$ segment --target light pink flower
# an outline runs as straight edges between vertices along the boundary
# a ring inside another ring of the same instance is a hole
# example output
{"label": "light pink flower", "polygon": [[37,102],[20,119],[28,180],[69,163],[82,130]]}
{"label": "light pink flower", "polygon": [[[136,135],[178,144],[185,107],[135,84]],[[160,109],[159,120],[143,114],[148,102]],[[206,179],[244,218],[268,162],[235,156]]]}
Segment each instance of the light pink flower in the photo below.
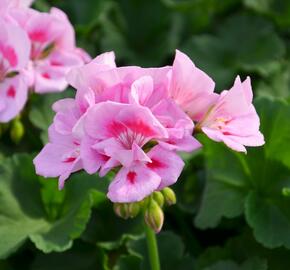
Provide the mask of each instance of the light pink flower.
{"label": "light pink flower", "polygon": [[199,121],[204,115],[208,108],[215,102],[217,98],[217,94],[213,93],[214,88],[215,84],[213,80],[204,72],[196,67],[189,58],[183,53],[177,50],[176,49],[176,54],[172,69],[171,80],[169,88],[169,95],[183,110],[185,112],[195,121]]}
{"label": "light pink flower", "polygon": [[75,41],[75,35],[74,30],[67,17],[62,11],[56,8],[52,8],[50,13],[44,13],[28,8],[24,9],[16,8],[11,8],[9,11],[9,16],[15,20],[27,33],[30,39],[32,45],[30,57],[31,61],[28,71],[30,75],[30,83],[35,92],[39,93],[63,91],[68,86],[65,76],[72,67],[80,66],[90,58],[83,50],[76,48]]}
{"label": "light pink flower", "polygon": [[155,191],[175,183],[180,175],[185,163],[182,160],[175,152],[166,150],[159,146],[155,146],[147,154],[150,159],[150,162],[138,162],[129,167],[122,167],[109,187],[108,197],[111,201],[120,203],[140,201]]}
{"label": "light pink flower", "polygon": [[[89,142],[88,137],[83,138],[83,132],[81,124],[83,115],[86,111],[89,105],[86,102],[92,103],[89,96],[85,95],[80,95],[81,99],[70,99],[70,98],[59,100],[53,104],[53,109],[56,114],[54,118],[53,123],[49,129],[49,142],[37,156],[34,160],[34,164],[36,169],[37,174],[47,177],[59,177],[59,189],[63,188],[65,180],[70,176],[70,174],[83,168],[81,157],[81,152],[86,156],[90,154],[90,147],[87,152],[81,150],[81,148],[87,149],[86,146]],[[90,160],[90,158],[85,158],[87,163],[95,161],[94,159]],[[106,59],[100,58],[99,63],[101,64]]]}
{"label": "light pink flower", "polygon": [[65,181],[70,175],[72,173],[82,169],[82,162],[80,156],[80,150],[81,138],[74,134],[73,133],[73,129],[81,115],[75,103],[75,99],[64,99],[57,102],[53,105],[53,108],[56,113],[53,124],[49,127],[49,142],[36,157],[33,161],[36,169],[36,173],[45,177],[59,177],[59,188],[62,189]]}
{"label": "light pink flower", "polygon": [[80,143],[78,138],[74,138],[71,134],[69,135],[62,135],[55,131],[54,124],[49,129],[49,136],[50,142],[46,144],[40,153],[36,157],[33,161],[36,169],[36,173],[45,177],[59,177],[59,188],[62,189],[64,185],[65,180],[69,177],[71,173],[78,171],[82,169],[82,163],[80,157],[80,152],[79,147]]}
{"label": "light pink flower", "polygon": [[26,103],[28,90],[27,79],[23,74],[23,70],[28,63],[30,50],[30,45],[29,40],[25,32],[16,26],[6,22],[0,19],[0,122],[8,122],[20,113]]}
{"label": "light pink flower", "polygon": [[142,68],[133,66],[116,68],[114,53],[106,53],[99,56],[89,64],[72,70],[67,77],[71,85],[78,89],[76,99],[84,112],[90,106],[99,102],[108,101],[136,104],[149,108],[168,130],[169,136],[164,145],[172,149],[182,151],[192,151],[202,146],[192,136],[194,125],[191,119],[168,97],[168,93],[171,71],[171,67],[155,68]]}
{"label": "light pink flower", "polygon": [[84,128],[86,134],[95,140],[94,145],[91,147],[103,155],[109,158],[108,162],[112,162],[111,159],[114,160],[114,164],[118,164],[129,168],[135,161],[149,162],[150,160],[142,148],[147,143],[152,140],[156,140],[162,138],[166,138],[168,135],[166,130],[154,116],[149,109],[141,106],[130,104],[123,104],[109,101],[96,104],[89,109],[84,120]]}
{"label": "light pink flower", "polygon": [[236,151],[246,152],[246,148],[243,146],[260,146],[264,144],[264,138],[259,130],[260,120],[252,103],[253,95],[249,76],[243,83],[238,76],[233,86],[229,91],[223,91],[220,95],[217,101],[209,110],[202,121],[198,124],[206,135],[210,138],[216,141],[222,141],[229,147]]}

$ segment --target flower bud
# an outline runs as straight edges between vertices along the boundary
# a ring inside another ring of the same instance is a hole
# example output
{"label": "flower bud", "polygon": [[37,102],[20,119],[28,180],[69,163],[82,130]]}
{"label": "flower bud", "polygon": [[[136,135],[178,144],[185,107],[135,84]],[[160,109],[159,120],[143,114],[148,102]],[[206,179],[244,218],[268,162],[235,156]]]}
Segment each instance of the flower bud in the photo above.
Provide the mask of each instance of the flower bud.
{"label": "flower bud", "polygon": [[158,204],[161,208],[163,207],[164,203],[164,198],[163,194],[159,191],[157,191],[153,193],[153,198]]}
{"label": "flower bud", "polygon": [[19,119],[15,119],[12,123],[11,129],[10,132],[10,137],[13,142],[17,144],[19,143],[24,135],[24,127],[22,123]]}
{"label": "flower bud", "polygon": [[157,233],[160,232],[164,222],[164,216],[163,212],[161,208],[155,200],[151,199],[149,203],[145,212],[144,218],[147,225],[151,228]]}
{"label": "flower bud", "polygon": [[167,187],[162,190],[163,197],[164,195],[165,202],[168,206],[176,204],[176,196],[174,192],[171,188],[170,188]]}
{"label": "flower bud", "polygon": [[139,203],[117,203],[115,204],[114,205],[114,210],[116,214],[120,217],[124,219],[133,218],[137,216],[140,211],[140,208]]}
{"label": "flower bud", "polygon": [[286,197],[290,197],[290,188],[286,187],[285,186],[282,190],[282,195]]}

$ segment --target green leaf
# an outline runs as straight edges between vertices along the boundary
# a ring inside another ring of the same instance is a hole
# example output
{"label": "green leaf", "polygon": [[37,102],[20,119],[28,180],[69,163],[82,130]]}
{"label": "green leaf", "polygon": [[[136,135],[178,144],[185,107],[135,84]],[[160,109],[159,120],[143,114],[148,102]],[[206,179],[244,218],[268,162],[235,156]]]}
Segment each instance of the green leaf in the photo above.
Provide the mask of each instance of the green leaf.
{"label": "green leaf", "polygon": [[290,24],[290,5],[289,1],[279,0],[271,1],[273,0],[244,0],[245,5],[250,8],[259,13],[267,15],[273,19],[279,26],[284,27],[288,27]]}
{"label": "green leaf", "polygon": [[265,198],[254,192],[252,192],[248,197],[246,203],[246,217],[249,224],[254,230],[254,234],[257,240],[262,243],[266,246],[272,248],[278,247],[283,245],[290,249],[290,240],[288,236],[290,229],[290,210],[289,206],[290,202],[290,198],[279,198],[279,200],[274,200],[269,198]]}
{"label": "green leaf", "polygon": [[261,119],[261,130],[265,137],[266,143],[263,147],[253,148],[249,148],[247,155],[242,154],[231,151],[221,144],[210,142],[206,142],[205,152],[207,173],[207,181],[201,206],[195,221],[197,226],[201,228],[207,228],[217,226],[222,217],[232,218],[243,214],[246,208],[246,218],[249,225],[253,228],[256,239],[263,244],[271,248],[278,247],[283,245],[290,248],[290,243],[287,236],[290,228],[290,216],[289,207],[290,199],[282,195],[282,187],[290,187],[290,169],[289,165],[290,153],[289,143],[290,111],[290,105],[285,102],[278,100],[273,100],[266,98],[259,98],[255,104]]}
{"label": "green leaf", "polygon": [[37,255],[29,269],[34,270],[52,270],[50,269],[59,270],[80,270],[87,269],[85,270],[106,269],[103,268],[106,255],[99,249],[95,247],[90,245],[86,245],[80,242],[76,242],[72,249],[59,253],[44,254],[42,253],[37,254]]}
{"label": "green leaf", "polygon": [[140,269],[141,261],[142,261],[140,257],[133,255],[129,255],[125,256],[121,256],[117,262],[115,268],[114,266],[113,270],[135,270]]}
{"label": "green leaf", "polygon": [[194,36],[184,44],[183,48],[191,57],[198,66],[210,74],[213,78],[217,80],[218,87],[228,88],[234,79],[235,74],[242,72],[257,72],[263,76],[267,76],[277,70],[280,64],[279,62],[285,53],[285,47],[283,42],[275,32],[271,24],[259,17],[246,15],[237,15],[231,17],[219,26],[216,36],[208,35]]}
{"label": "green leaf", "polygon": [[256,92],[257,92],[259,96],[278,97],[285,98],[289,98],[290,96],[290,66],[288,62],[285,62],[287,63],[281,65],[281,68],[270,77],[265,78],[264,80],[260,81],[259,82],[256,88]]}
{"label": "green leaf", "polygon": [[[171,270],[179,270],[192,269],[194,265],[193,259],[185,254],[184,246],[180,238],[176,235],[171,232],[163,232],[157,235],[159,255],[160,259],[161,269]],[[141,264],[141,270],[146,270],[151,268],[149,263],[147,250],[146,239],[145,238],[135,241],[130,241],[128,244],[129,253],[142,257],[144,258]]]}
{"label": "green leaf", "polygon": [[247,173],[244,169],[241,155],[229,150],[223,145],[207,141],[205,149],[204,149],[206,158],[207,178],[207,182],[202,200],[202,203],[195,221],[196,225],[201,228],[212,228],[218,225],[222,217],[232,218],[240,215],[243,213],[244,205],[244,200],[247,194],[248,185],[249,185],[247,181],[248,177]]}
{"label": "green leaf", "polygon": [[[1,177],[0,188],[0,257],[6,257],[20,246],[29,238],[40,249],[45,252],[58,251],[62,251],[71,247],[73,239],[77,238],[83,232],[90,217],[92,207],[97,205],[104,201],[106,197],[103,191],[108,182],[100,181],[96,177],[83,174],[76,174],[70,178],[63,191],[54,190],[57,200],[52,195],[52,189],[45,186],[41,187],[38,177],[35,174],[31,156],[27,155],[18,155],[6,160],[0,164],[0,173]],[[66,194],[59,196],[59,191]]]}
{"label": "green leaf", "polygon": [[182,17],[178,14],[172,14],[160,1],[150,0],[146,1],[124,0],[120,0],[108,13],[103,15],[100,19],[100,27],[103,35],[100,41],[102,51],[115,50],[118,60],[125,61],[129,64],[146,66],[159,65],[170,56],[177,46],[180,36],[179,32],[182,30]]}
{"label": "green leaf", "polygon": [[234,262],[232,261],[221,261],[217,263],[210,267],[205,268],[204,270],[267,270],[267,262],[264,260],[257,258],[253,258],[246,261],[241,265],[240,266]]}

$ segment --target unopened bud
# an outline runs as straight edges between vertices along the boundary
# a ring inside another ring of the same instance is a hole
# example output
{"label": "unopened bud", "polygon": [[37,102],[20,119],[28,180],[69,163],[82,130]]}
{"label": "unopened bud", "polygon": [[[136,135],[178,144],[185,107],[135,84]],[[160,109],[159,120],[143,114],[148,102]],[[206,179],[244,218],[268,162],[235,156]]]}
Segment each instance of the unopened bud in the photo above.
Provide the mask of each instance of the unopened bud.
{"label": "unopened bud", "polygon": [[164,215],[162,210],[158,203],[152,199],[151,198],[150,203],[149,203],[145,212],[144,218],[147,225],[151,228],[157,233],[160,232],[164,222]]}
{"label": "unopened bud", "polygon": [[163,197],[164,195],[165,202],[168,206],[176,204],[176,196],[174,192],[171,188],[170,188],[167,187],[162,190]]}
{"label": "unopened bud", "polygon": [[140,211],[140,208],[139,203],[117,203],[115,204],[114,205],[114,210],[116,214],[120,217],[124,219],[133,218],[137,216]]}
{"label": "unopened bud", "polygon": [[282,195],[286,197],[290,197],[290,188],[286,187],[285,186],[282,190]]}
{"label": "unopened bud", "polygon": [[18,143],[20,142],[24,135],[24,127],[22,123],[19,119],[15,119],[12,123],[11,129],[10,132],[10,137],[13,142],[17,144]]}
{"label": "unopened bud", "polygon": [[159,191],[157,191],[153,193],[153,198],[158,204],[161,208],[163,207],[164,203],[164,198],[163,194]]}

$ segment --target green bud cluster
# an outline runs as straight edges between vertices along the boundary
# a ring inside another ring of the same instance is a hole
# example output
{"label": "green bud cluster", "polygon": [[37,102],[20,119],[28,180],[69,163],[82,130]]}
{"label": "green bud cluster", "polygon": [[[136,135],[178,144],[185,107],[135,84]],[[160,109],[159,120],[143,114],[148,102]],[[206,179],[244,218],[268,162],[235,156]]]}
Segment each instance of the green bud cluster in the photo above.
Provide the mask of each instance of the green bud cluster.
{"label": "green bud cluster", "polygon": [[167,187],[160,191],[156,191],[152,194],[139,202],[129,203],[114,203],[114,210],[116,215],[124,219],[135,218],[141,211],[144,217],[145,223],[157,233],[161,230],[164,222],[164,218],[163,207],[166,206],[170,206],[176,203],[176,196],[174,192],[171,188]]}

